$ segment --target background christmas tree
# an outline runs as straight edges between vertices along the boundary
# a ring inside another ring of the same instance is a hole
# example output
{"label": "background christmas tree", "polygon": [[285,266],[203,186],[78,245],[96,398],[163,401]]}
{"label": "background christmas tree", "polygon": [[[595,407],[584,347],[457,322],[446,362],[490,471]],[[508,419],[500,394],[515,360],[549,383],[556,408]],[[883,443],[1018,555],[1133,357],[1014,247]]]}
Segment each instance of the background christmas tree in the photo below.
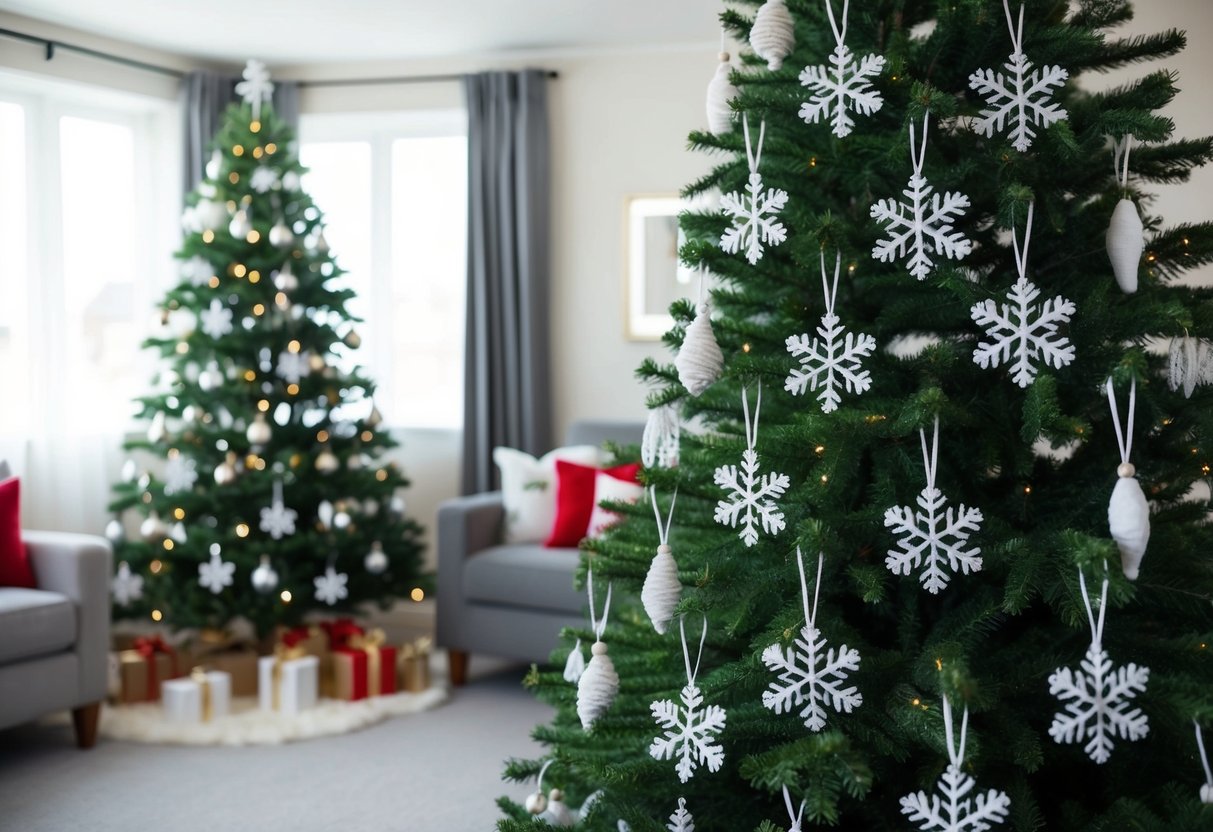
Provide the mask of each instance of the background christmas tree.
{"label": "background christmas tree", "polygon": [[[161,620],[173,627],[222,627],[237,615],[247,617],[262,634],[274,625],[296,623],[308,610],[346,611],[371,600],[385,604],[418,588],[422,529],[405,514],[400,490],[409,484],[395,466],[375,459],[394,444],[373,404],[374,385],[353,359],[360,340],[346,306],[353,292],[333,285],[342,273],[323,238],[323,216],[299,184],[303,172],[292,132],[266,102],[271,86],[262,66],[251,61],[241,88],[246,102],[228,108],[204,180],[187,200],[181,281],[161,301],[165,334],[146,341],[166,365],[152,382],[155,392],[139,399],[141,418],[151,420],[147,438],[126,445],[159,461],[141,476],[132,461],[110,507],[116,512],[137,511],[141,518],[139,537],[119,540],[115,561],[124,562],[115,581],[115,614]],[[119,525],[111,524],[111,538],[121,538]]]}
{"label": "background christmas tree", "polygon": [[[806,802],[803,828],[973,830],[973,822],[934,823],[903,814],[903,797],[935,788],[950,762],[942,698],[954,705],[957,736],[964,707],[971,713],[962,772],[978,782],[966,799],[1004,792],[1010,806],[991,828],[1064,831],[1209,829],[1213,807],[1202,806],[1193,721],[1213,726],[1213,538],[1202,484],[1213,458],[1213,387],[1197,386],[1190,399],[1167,384],[1166,338],[1213,336],[1213,291],[1177,279],[1213,259],[1213,226],[1170,226],[1150,212],[1150,184],[1181,182],[1213,156],[1211,139],[1177,139],[1161,109],[1176,95],[1176,77],[1160,68],[1108,93],[1083,92],[1081,75],[1175,54],[1185,43],[1179,31],[1122,40],[1113,31],[1132,14],[1124,0],[1027,1],[1021,46],[1035,67],[1061,66],[1070,79],[1042,95],[1069,113],[1016,149],[1006,127],[987,137],[973,129],[989,99],[969,79],[978,69],[1004,73],[1020,9],[991,0],[877,0],[833,9],[856,63],[870,53],[886,60],[871,81],[884,106],[868,114],[848,100],[854,131],[840,138],[828,112],[808,125],[799,112],[814,93],[797,80],[802,68],[829,64],[837,43],[824,0],[789,0],[796,48],[777,71],[750,53],[733,75],[737,121],[721,134],[693,133],[692,147],[724,158],[684,194],[744,192],[749,174],[741,119],[748,116],[753,146],[765,121],[760,170],[764,185],[789,194],[779,217],[788,235],[753,264],[719,246],[731,220],[722,212],[683,215],[685,262],[703,265],[720,280],[711,297],[725,372],[697,398],[687,394],[673,365],[645,363],[639,376],[657,387],[649,406],[671,403],[705,429],[683,437],[680,466],[645,470],[664,511],[677,487],[670,542],[678,567],[692,664],[704,615],[709,627],[698,679],[705,703],[726,708],[723,767],[713,774],[702,762],[686,784],[648,749],[661,732],[649,707],[656,700],[678,701],[686,676],[676,621],[660,636],[637,600],[659,540],[651,506],[641,503],[605,541],[588,543],[600,609],[608,581],[615,591],[604,639],[621,681],[613,706],[586,732],[575,714],[576,688],[556,672],[533,672],[527,681],[558,713],[534,735],[550,749],[545,785],[563,787],[571,807],[599,788],[602,795],[579,829],[663,830],[682,796],[698,830],[786,829],[790,822],[781,789]],[[1063,706],[1049,689],[1055,669],[1078,667],[1093,640],[1080,586],[1081,569],[1097,615],[1102,577],[1111,579],[1102,645],[1117,666],[1149,666],[1148,686],[1129,702],[1148,718],[1148,735],[1133,742],[1117,736],[1106,764],[1092,762],[1083,745],[1055,743],[1049,729]],[[838,688],[854,687],[863,703],[825,703],[823,730],[811,730],[799,706],[778,714],[763,703],[780,677],[763,662],[764,651],[791,649],[806,623],[796,552],[803,549],[810,602],[819,551],[824,569],[815,624],[834,651],[845,645],[861,658]],[[1021,387],[1009,359],[983,369],[973,352],[989,335],[974,317],[975,304],[1005,304],[1018,275],[1012,236],[1023,246],[1030,208],[1034,215],[1025,273],[1046,300],[1061,295],[1077,309],[1054,320],[1056,356],[1036,355],[1034,380]],[[899,576],[885,564],[904,536],[887,510],[915,504],[926,483],[923,455],[939,418],[937,485],[954,510],[979,509],[983,517],[960,550],[983,563],[945,563],[947,586],[926,592],[919,567]],[[880,262],[871,252],[891,232],[871,212],[878,200],[903,197],[912,170],[911,126],[934,192],[968,195],[953,224],[972,252],[929,250],[934,263],[918,281],[903,256]],[[821,257],[831,278],[836,250],[843,262],[834,312],[848,332],[872,336],[876,348],[859,359],[871,382],[865,393],[840,384],[837,410],[823,407],[821,386],[792,396],[784,385],[801,365],[788,336],[816,338],[825,310]],[[714,482],[714,471],[740,462],[746,443],[740,397],[748,387],[752,416],[759,385],[764,390],[756,446],[762,473],[786,473],[791,487],[775,501],[787,527],[748,546],[713,514],[730,493]],[[1124,423],[1129,390],[1137,385],[1132,461],[1151,506],[1152,535],[1136,582],[1127,579],[1109,530],[1108,501],[1122,460],[1104,385],[1110,376]],[[1105,252],[1105,234],[1118,201],[1126,195],[1143,209],[1147,240],[1134,294],[1120,289]],[[747,41],[759,2],[725,12],[721,20],[737,41]],[[1133,135],[1127,188],[1114,173],[1113,143]],[[679,324],[665,342],[677,352],[696,309],[686,301],[672,308]],[[534,829],[524,808],[503,800],[504,830]],[[506,776],[533,779],[542,761],[515,760]]]}

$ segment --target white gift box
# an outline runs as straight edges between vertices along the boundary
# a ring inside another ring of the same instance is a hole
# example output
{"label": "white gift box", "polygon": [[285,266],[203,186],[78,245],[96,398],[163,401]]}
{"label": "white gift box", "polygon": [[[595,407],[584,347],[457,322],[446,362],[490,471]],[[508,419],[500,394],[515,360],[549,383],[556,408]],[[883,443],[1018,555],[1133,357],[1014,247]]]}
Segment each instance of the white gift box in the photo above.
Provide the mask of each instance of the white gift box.
{"label": "white gift box", "polygon": [[218,671],[201,672],[196,670],[190,676],[168,680],[162,683],[161,689],[163,710],[167,719],[172,722],[197,723],[227,715],[230,709],[231,689],[231,677],[229,673]]}
{"label": "white gift box", "polygon": [[274,668],[278,658],[274,656],[260,657],[258,664],[259,677],[258,683],[260,710],[293,714],[316,706],[318,697],[319,658],[311,655],[280,662],[280,675],[277,681],[277,699],[275,703],[275,689]]}

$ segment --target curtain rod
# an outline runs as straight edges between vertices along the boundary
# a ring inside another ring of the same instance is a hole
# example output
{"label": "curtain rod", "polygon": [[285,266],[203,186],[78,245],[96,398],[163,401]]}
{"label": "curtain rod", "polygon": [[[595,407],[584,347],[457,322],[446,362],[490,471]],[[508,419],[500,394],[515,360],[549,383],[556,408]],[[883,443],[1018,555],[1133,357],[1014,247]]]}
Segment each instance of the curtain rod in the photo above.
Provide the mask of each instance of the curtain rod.
{"label": "curtain rod", "polygon": [[[53,39],[28,34],[5,28],[0,28],[0,35],[40,46],[45,49],[45,60],[50,61],[55,57],[56,50],[64,50],[129,67],[180,79],[187,74],[183,71]],[[436,74],[428,75],[299,81],[299,87],[335,87],[447,82],[456,82],[463,78],[463,74]],[[557,71],[547,71],[546,77],[553,79],[558,77]]]}

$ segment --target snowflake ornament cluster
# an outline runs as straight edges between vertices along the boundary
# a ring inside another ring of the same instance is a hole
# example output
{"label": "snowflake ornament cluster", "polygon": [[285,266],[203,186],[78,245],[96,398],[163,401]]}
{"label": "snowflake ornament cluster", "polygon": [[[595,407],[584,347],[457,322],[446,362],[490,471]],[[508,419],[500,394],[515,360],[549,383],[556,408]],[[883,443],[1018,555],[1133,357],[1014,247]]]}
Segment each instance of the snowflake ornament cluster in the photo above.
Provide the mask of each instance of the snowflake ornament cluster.
{"label": "snowflake ornament cluster", "polygon": [[1008,303],[998,304],[989,299],[973,304],[970,317],[984,330],[988,339],[979,342],[973,352],[973,359],[982,369],[1011,364],[1012,379],[1023,389],[1033,383],[1039,371],[1038,362],[1059,369],[1071,363],[1075,356],[1075,349],[1067,337],[1058,334],[1059,325],[1070,321],[1076,310],[1074,303],[1059,295],[1038,306],[1036,302],[1042,292],[1026,278],[1027,262],[1035,203],[1029,205],[1026,231],[1022,250],[1017,236],[1013,234],[1013,244],[1019,278],[1007,293]]}
{"label": "snowflake ornament cluster", "polygon": [[142,575],[132,572],[127,561],[121,561],[116,573],[111,580],[111,590],[115,603],[125,608],[132,602],[142,598],[143,592],[144,579]]}
{"label": "snowflake ornament cluster", "polygon": [[740,466],[724,465],[714,470],[714,483],[730,492],[727,498],[717,502],[714,514],[715,521],[733,528],[740,526],[739,538],[744,542],[747,548],[755,545],[759,538],[759,526],[768,535],[776,535],[786,527],[784,517],[775,500],[783,495],[790,485],[790,477],[781,473],[759,474],[760,468],[759,458],[755,450],[761,401],[761,387],[759,387],[753,420],[750,419],[747,391],[743,388],[742,397],[747,443]]}
{"label": "snowflake ornament cluster", "polygon": [[817,607],[822,575],[823,555],[819,554],[816,582],[811,610],[801,550],[798,545],[797,553],[802,599],[806,623],[791,646],[785,649],[778,641],[767,647],[760,657],[768,669],[780,675],[762,695],[763,705],[777,714],[790,713],[799,708],[806,727],[813,732],[823,731],[827,720],[827,705],[838,713],[849,713],[864,702],[862,696],[853,685],[844,688],[848,675],[858,669],[861,657],[858,651],[843,645],[836,650],[827,647],[827,641],[816,626]]}
{"label": "snowflake ornament cluster", "polygon": [[824,414],[836,410],[841,400],[840,387],[857,395],[867,391],[871,384],[870,373],[862,368],[861,358],[870,356],[877,343],[871,335],[848,333],[835,312],[835,306],[842,255],[836,254],[832,287],[827,281],[823,251],[820,264],[826,311],[817,330],[818,337],[811,340],[807,334],[789,336],[786,340],[787,351],[800,360],[801,366],[791,370],[785,382],[785,390],[793,395],[821,389],[817,397]]}
{"label": "snowflake ornament cluster", "polygon": [[870,216],[885,227],[889,235],[876,243],[872,252],[873,258],[886,263],[904,258],[908,272],[919,280],[924,280],[936,265],[931,255],[943,255],[950,259],[961,260],[971,252],[972,242],[953,227],[953,222],[959,220],[970,205],[969,196],[958,192],[937,192],[923,174],[929,118],[929,113],[924,118],[921,148],[917,145],[914,125],[910,126],[910,147],[913,171],[903,195],[907,201],[903,202],[895,198],[881,199],[870,207]]}
{"label": "snowflake ornament cluster", "polygon": [[924,431],[919,430],[927,485],[917,497],[918,511],[910,506],[895,506],[886,510],[883,524],[899,537],[896,549],[889,550],[886,557],[886,567],[895,574],[906,576],[917,569],[923,589],[934,594],[947,587],[953,574],[980,571],[983,563],[979,548],[968,548],[969,537],[979,531],[984,518],[981,510],[961,504],[957,509],[947,506],[947,499],[936,486],[938,456],[939,420],[935,417],[932,446],[928,449]]}
{"label": "snowflake ornament cluster", "polygon": [[310,374],[309,358],[306,351],[296,351],[286,350],[279,354],[276,367],[276,373],[289,383],[297,384],[303,378]]}
{"label": "snowflake ornament cluster", "polygon": [[164,495],[169,496],[190,491],[198,480],[197,462],[194,458],[183,455],[176,449],[171,449],[166,462],[164,472]]}
{"label": "snowflake ornament cluster", "polygon": [[226,562],[221,559],[219,544],[212,544],[210,551],[210,558],[208,562],[200,563],[198,568],[200,585],[215,594],[220,594],[224,588],[232,585],[235,566],[234,562]]}
{"label": "snowflake ornament cluster", "polygon": [[200,328],[202,332],[213,339],[218,340],[232,332],[233,328],[233,311],[219,299],[215,298],[211,300],[209,307],[198,313]]}
{"label": "snowflake ornament cluster", "polygon": [[799,76],[800,83],[812,91],[810,99],[802,104],[799,115],[806,123],[816,124],[823,118],[828,118],[834,135],[842,139],[852,132],[855,124],[850,110],[866,116],[879,111],[884,103],[880,93],[872,88],[872,80],[879,76],[885,66],[885,57],[869,53],[856,62],[854,55],[845,43],[850,0],[844,0],[841,27],[836,23],[831,0],[824,0],[830,25],[836,39],[836,46],[829,59],[830,65],[807,66]]}
{"label": "snowflake ornament cluster", "polygon": [[295,534],[296,527],[297,512],[285,506],[282,494],[282,480],[274,480],[271,506],[263,507],[260,512],[260,529],[269,534],[275,540],[280,540],[283,536]]}
{"label": "snowflake ornament cluster", "polygon": [[951,704],[945,695],[943,699],[943,711],[949,758],[949,764],[937,784],[937,795],[921,791],[902,797],[900,802],[903,815],[922,832],[985,832],[995,824],[1002,824],[1009,815],[1010,799],[1005,792],[992,789],[974,792],[977,787],[975,779],[963,770],[968,720],[968,707],[963,713],[959,744],[955,742]]}
{"label": "snowflake ornament cluster", "polygon": [[749,176],[744,195],[734,191],[721,196],[721,208],[731,219],[732,225],[721,237],[720,246],[726,253],[735,254],[743,250],[749,263],[753,266],[763,257],[764,245],[779,246],[786,238],[786,228],[775,218],[787,203],[788,195],[784,190],[770,188],[765,190],[759,167],[765,134],[765,119],[761,124],[757,152],[752,152],[747,116],[742,118],[743,129],[749,172]]}
{"label": "snowflake ornament cluster", "polygon": [[270,73],[263,62],[255,59],[249,59],[242,74],[243,80],[235,85],[235,92],[242,97],[244,101],[252,105],[252,115],[254,120],[260,120],[261,103],[270,101],[275,86],[270,80]]}
{"label": "snowflake ornament cluster", "polygon": [[1036,127],[1047,128],[1057,121],[1067,118],[1067,112],[1050,99],[1054,90],[1062,86],[1068,78],[1067,71],[1057,66],[1046,66],[1036,69],[1022,50],[1024,9],[1021,2],[1017,27],[1012,18],[1008,0],[1002,0],[1013,47],[1012,53],[1004,67],[1006,74],[989,69],[979,69],[969,76],[970,87],[984,98],[987,105],[973,122],[973,130],[988,138],[1007,129],[1014,148],[1023,153],[1030,148]]}
{"label": "snowflake ornament cluster", "polygon": [[1149,732],[1148,718],[1140,709],[1132,706],[1132,700],[1147,689],[1150,669],[1131,663],[1116,669],[1102,645],[1109,584],[1106,574],[1103,579],[1098,617],[1094,613],[1083,573],[1079,569],[1080,587],[1093,639],[1077,671],[1059,667],[1049,678],[1049,691],[1064,705],[1064,712],[1057,713],[1049,729],[1050,736],[1059,744],[1085,742],[1084,750],[1095,763],[1102,764],[1109,760],[1116,738],[1133,741],[1145,738]]}
{"label": "snowflake ornament cluster", "polygon": [[328,566],[323,575],[314,577],[313,582],[315,590],[314,597],[319,601],[331,606],[348,597],[348,591],[347,587],[348,577],[346,573],[338,573],[333,566]]}
{"label": "snowflake ornament cluster", "polygon": [[259,193],[264,194],[278,186],[280,181],[278,172],[272,167],[263,164],[257,167],[250,176],[249,183],[251,188]]}
{"label": "snowflake ornament cluster", "polygon": [[650,755],[658,761],[677,758],[675,769],[681,782],[686,783],[701,765],[706,765],[709,772],[717,772],[723,764],[725,750],[717,743],[717,735],[724,730],[727,716],[726,711],[718,705],[704,705],[705,698],[696,681],[707,629],[707,621],[705,616],[698,655],[694,668],[691,666],[685,632],[684,622],[680,620],[680,631],[687,681],[680,694],[681,704],[668,700],[657,700],[650,704],[652,715],[663,733],[652,741],[649,748]]}

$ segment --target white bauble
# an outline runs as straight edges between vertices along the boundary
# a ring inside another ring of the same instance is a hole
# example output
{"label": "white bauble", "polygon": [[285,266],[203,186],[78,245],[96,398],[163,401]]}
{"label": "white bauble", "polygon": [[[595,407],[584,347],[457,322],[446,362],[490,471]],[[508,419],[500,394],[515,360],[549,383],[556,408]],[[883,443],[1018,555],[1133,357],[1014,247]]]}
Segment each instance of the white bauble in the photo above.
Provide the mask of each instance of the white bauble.
{"label": "white bauble", "polygon": [[215,483],[220,486],[228,485],[234,482],[238,476],[238,472],[235,466],[235,459],[234,455],[229,454],[227,458],[215,468],[213,475]]}
{"label": "white bauble", "polygon": [[719,136],[730,131],[735,112],[728,103],[740,93],[729,79],[731,68],[728,52],[721,52],[720,61],[707,89],[706,108],[709,131]]}
{"label": "white bauble", "polygon": [[283,266],[274,279],[275,286],[281,291],[288,293],[292,292],[298,288],[299,282],[297,277],[293,274],[289,261],[283,265]]}
{"label": "white bauble", "polygon": [[1202,804],[1209,805],[1213,805],[1213,784],[1207,783],[1202,785],[1200,791],[1200,797]]}
{"label": "white bauble", "polygon": [[300,177],[298,173],[292,170],[284,173],[281,178],[281,182],[283,189],[290,191],[295,191],[300,189]]}
{"label": "white bauble", "polygon": [[375,575],[381,574],[387,569],[389,562],[385,552],[380,541],[373,541],[371,551],[364,557],[364,566],[368,573]]}
{"label": "white bauble", "polygon": [[327,449],[324,449],[316,458],[314,464],[315,468],[322,473],[327,474],[334,472],[341,466],[336,456]]}
{"label": "white bauble", "polygon": [[221,387],[224,381],[224,376],[216,361],[211,361],[204,370],[199,373],[197,383],[202,390],[207,392],[212,391]]}
{"label": "white bauble", "polygon": [[166,414],[162,411],[158,411],[153,417],[151,424],[148,429],[147,436],[149,442],[153,443],[157,443],[165,439],[167,435]]}
{"label": "white bauble", "polygon": [[263,413],[258,413],[246,431],[246,437],[249,443],[254,446],[262,446],[268,444],[272,436],[272,430]]}
{"label": "white bauble", "polygon": [[232,237],[240,240],[244,240],[252,230],[251,222],[245,209],[241,208],[236,211],[228,225],[229,232]]}
{"label": "white bauble", "polygon": [[120,545],[125,542],[126,537],[124,524],[116,518],[109,521],[106,526],[104,532],[106,538],[115,546]]}
{"label": "white bauble", "polygon": [[168,536],[168,529],[165,523],[161,520],[156,512],[152,510],[140,525],[140,534],[146,541],[156,543]]}
{"label": "white bauble", "polygon": [[794,30],[794,22],[784,0],[767,0],[757,13],[749,38],[751,46],[756,54],[766,61],[770,70],[775,71],[780,69],[784,59],[792,50],[795,43]]}
{"label": "white bauble", "polygon": [[642,587],[641,598],[645,611],[658,634],[665,633],[680,599],[682,587],[678,578],[677,564],[668,545],[662,543],[651,563]]}
{"label": "white bauble", "polygon": [[576,709],[584,730],[589,730],[593,723],[609,709],[619,690],[619,677],[607,652],[606,644],[597,640],[591,648],[592,658],[578,681]]}
{"label": "white bauble", "polygon": [[693,396],[698,396],[719,377],[723,368],[723,355],[715,338],[710,319],[709,305],[705,302],[700,304],[696,317],[687,328],[683,343],[675,360],[680,382]]}
{"label": "white bauble", "polygon": [[259,566],[255,568],[251,575],[251,583],[255,591],[261,594],[268,594],[274,591],[278,584],[279,576],[272,566],[268,555],[261,555]]}
{"label": "white bauble", "polygon": [[1108,505],[1108,516],[1110,532],[1120,551],[1123,571],[1128,580],[1136,580],[1147,546],[1150,534],[1150,514],[1149,505],[1138,481],[1133,475],[1134,471],[1132,464],[1124,463],[1118,469],[1119,476]]}
{"label": "white bauble", "polygon": [[207,199],[201,199],[194,205],[194,217],[196,222],[202,229],[214,231],[223,225],[228,219],[227,211],[223,204]]}
{"label": "white bauble", "polygon": [[283,248],[291,245],[294,241],[294,237],[290,230],[281,219],[269,230],[268,239],[271,245]]}
{"label": "white bauble", "polygon": [[547,797],[540,791],[528,795],[525,801],[525,807],[528,812],[533,815],[539,815],[545,811],[547,807]]}
{"label": "white bauble", "polygon": [[333,516],[332,521],[333,528],[340,531],[348,528],[352,522],[351,515],[343,509],[339,509]]}
{"label": "white bauble", "polygon": [[222,171],[222,164],[223,160],[221,152],[216,148],[205,166],[205,172],[207,177],[213,180],[218,179]]}
{"label": "white bauble", "polygon": [[563,801],[563,791],[554,788],[549,792],[547,809],[539,816],[540,820],[546,821],[549,825],[560,828],[570,828],[574,826],[576,820],[572,813]]}
{"label": "white bauble", "polygon": [[179,521],[170,527],[166,536],[180,544],[187,542],[187,532],[183,523]]}
{"label": "white bauble", "polygon": [[1118,203],[1112,216],[1105,238],[1107,252],[1112,265],[1115,278],[1122,291],[1130,294],[1136,292],[1138,287],[1138,270],[1144,247],[1144,229],[1135,203],[1123,197]]}

